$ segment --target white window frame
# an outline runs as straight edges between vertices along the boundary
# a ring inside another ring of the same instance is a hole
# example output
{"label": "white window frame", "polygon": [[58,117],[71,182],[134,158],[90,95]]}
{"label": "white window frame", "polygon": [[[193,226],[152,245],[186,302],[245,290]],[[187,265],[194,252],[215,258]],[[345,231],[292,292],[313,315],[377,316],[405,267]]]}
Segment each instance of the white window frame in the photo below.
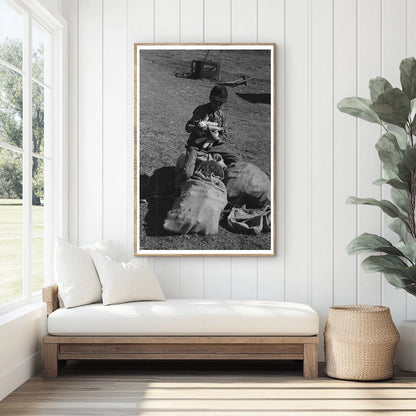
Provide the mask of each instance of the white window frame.
{"label": "white window frame", "polygon": [[[44,280],[44,286],[54,283],[53,268],[53,257],[54,243],[58,237],[66,239],[68,234],[67,191],[68,187],[67,160],[67,76],[67,24],[65,19],[50,12],[37,0],[14,0],[15,4],[24,11],[25,20],[24,43],[23,54],[31,57],[32,52],[26,49],[31,46],[32,26],[32,21],[35,20],[51,33],[51,103],[50,107],[51,113],[50,147],[51,171],[50,178],[45,178],[45,182],[49,179],[51,193],[49,213],[50,223],[45,223],[45,232],[48,232],[49,238],[45,239],[44,255],[45,259]],[[5,144],[0,147],[23,153],[23,187],[24,191],[23,204],[23,296],[16,300],[0,305],[0,315],[28,304],[42,300],[40,291],[32,293],[32,200],[31,196],[32,190],[32,139],[32,59],[24,59],[23,76],[23,143],[23,150]]]}

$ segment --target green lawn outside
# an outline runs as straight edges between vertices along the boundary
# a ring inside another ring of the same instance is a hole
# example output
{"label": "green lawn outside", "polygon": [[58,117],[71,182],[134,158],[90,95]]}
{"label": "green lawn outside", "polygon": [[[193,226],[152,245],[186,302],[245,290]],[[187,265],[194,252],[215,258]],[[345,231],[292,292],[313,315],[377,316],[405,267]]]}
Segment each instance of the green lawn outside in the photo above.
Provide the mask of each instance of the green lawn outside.
{"label": "green lawn outside", "polygon": [[[23,213],[22,200],[16,199],[0,199],[0,305],[7,302],[17,299],[22,296],[23,254],[23,243],[22,239],[23,231]],[[44,254],[43,219],[43,214],[44,210],[43,206],[32,206],[32,279],[33,291],[41,290],[43,283],[43,277],[44,271],[43,258]]]}

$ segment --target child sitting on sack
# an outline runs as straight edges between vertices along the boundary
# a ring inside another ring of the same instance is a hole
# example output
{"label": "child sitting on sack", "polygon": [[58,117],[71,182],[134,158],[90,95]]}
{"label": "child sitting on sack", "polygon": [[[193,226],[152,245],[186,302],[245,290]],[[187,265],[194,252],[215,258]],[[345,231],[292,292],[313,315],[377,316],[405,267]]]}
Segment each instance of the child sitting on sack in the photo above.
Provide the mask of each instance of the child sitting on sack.
{"label": "child sitting on sack", "polygon": [[184,165],[176,181],[179,184],[188,179],[193,175],[198,154],[203,153],[216,153],[221,155],[226,165],[238,162],[239,158],[236,153],[229,148],[225,143],[227,136],[225,115],[221,109],[223,103],[227,102],[228,96],[228,92],[225,86],[216,85],[212,89],[209,98],[209,103],[198,106],[193,112],[192,118],[186,123],[185,130],[190,134],[186,146],[186,153]]}

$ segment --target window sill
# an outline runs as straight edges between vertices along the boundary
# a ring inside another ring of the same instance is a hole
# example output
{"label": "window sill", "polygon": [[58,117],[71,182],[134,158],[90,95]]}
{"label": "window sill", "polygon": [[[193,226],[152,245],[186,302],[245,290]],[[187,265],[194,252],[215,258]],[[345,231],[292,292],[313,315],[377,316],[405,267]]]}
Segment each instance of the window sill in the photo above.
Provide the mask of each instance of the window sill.
{"label": "window sill", "polygon": [[40,317],[40,314],[44,314],[46,318],[46,311],[44,303],[38,299],[35,299],[31,301],[26,303],[0,315],[0,327],[2,326],[26,317],[29,315],[35,314]]}

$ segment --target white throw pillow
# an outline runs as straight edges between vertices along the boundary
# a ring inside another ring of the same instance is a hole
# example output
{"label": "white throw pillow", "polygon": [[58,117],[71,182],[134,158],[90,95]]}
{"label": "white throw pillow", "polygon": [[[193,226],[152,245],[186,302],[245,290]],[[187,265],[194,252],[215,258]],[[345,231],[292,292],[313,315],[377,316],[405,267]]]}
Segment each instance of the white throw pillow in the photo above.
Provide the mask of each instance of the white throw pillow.
{"label": "white throw pillow", "polygon": [[105,256],[95,251],[91,255],[97,270],[102,287],[102,297],[104,305],[116,304],[135,301],[154,300],[165,300],[165,297],[161,289],[156,277],[146,261],[140,265],[136,265],[131,263],[119,263],[113,260],[109,256]]}
{"label": "white throw pillow", "polygon": [[77,247],[58,238],[56,245],[55,254],[55,276],[59,294],[62,299],[64,306],[68,308],[94,303],[101,302],[101,294],[102,288],[93,262],[90,253],[95,252],[100,252],[109,256],[113,256],[112,242],[99,242],[95,244],[81,247]]}
{"label": "white throw pillow", "polygon": [[90,253],[94,252],[98,252],[104,255],[104,256],[108,256],[112,259],[115,259],[113,244],[114,243],[110,240],[108,241],[100,241],[96,243],[88,245],[84,245],[80,247],[82,249]]}

